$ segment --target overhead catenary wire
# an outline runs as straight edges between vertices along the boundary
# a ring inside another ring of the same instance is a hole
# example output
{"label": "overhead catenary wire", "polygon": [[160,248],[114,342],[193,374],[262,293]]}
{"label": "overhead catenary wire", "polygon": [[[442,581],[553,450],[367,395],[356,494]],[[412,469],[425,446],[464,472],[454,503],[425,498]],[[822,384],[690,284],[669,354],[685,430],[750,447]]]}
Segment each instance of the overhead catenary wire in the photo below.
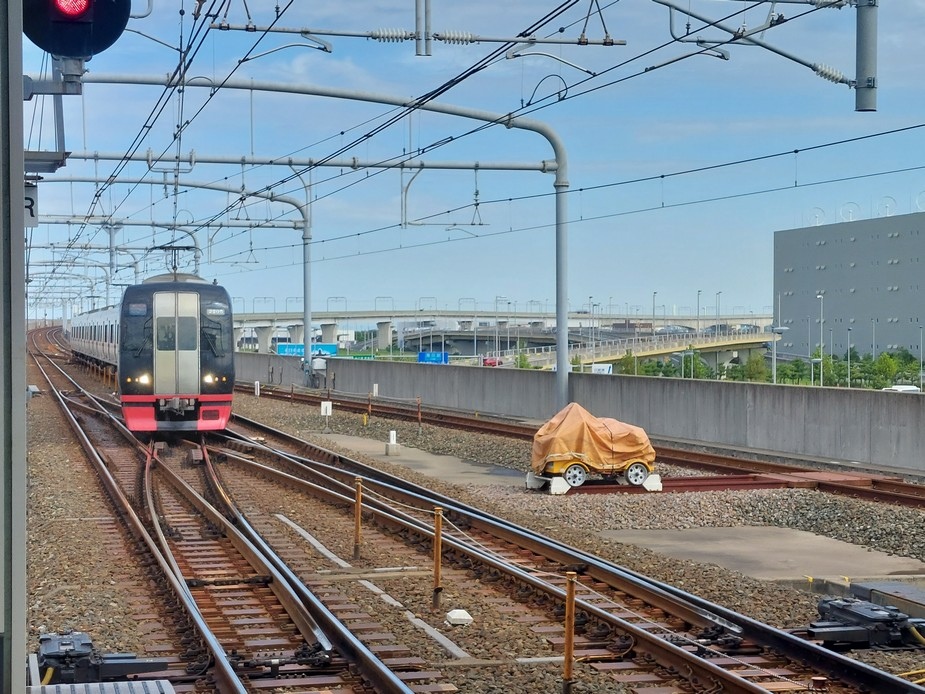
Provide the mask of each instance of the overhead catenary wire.
{"label": "overhead catenary wire", "polygon": [[[585,191],[597,189],[598,188],[619,185],[627,185],[635,181],[620,181],[622,182],[607,183],[600,186],[585,187],[581,189]],[[358,181],[355,181],[335,191],[324,194],[317,199],[322,199],[329,196],[337,194],[337,192],[341,191],[353,186],[362,181],[369,180],[365,178]],[[504,198],[499,201],[509,202],[511,200],[528,199],[532,197],[540,198],[552,195],[552,193],[545,193],[534,196],[524,196],[512,198]],[[573,95],[576,97],[604,87],[612,85],[629,78],[621,78],[623,79],[612,82],[607,85],[601,85],[585,91],[580,94]],[[456,136],[456,140],[471,133],[478,132],[486,127],[490,127],[489,125],[485,125],[465,133]],[[442,211],[433,214],[433,215],[424,216],[417,218],[423,220],[432,218],[439,215],[446,214],[447,210],[440,210]],[[532,112],[541,108],[545,108],[552,104],[541,105],[538,103],[533,105],[532,111],[525,111],[528,112]],[[275,185],[283,185],[292,179],[292,176],[279,180]],[[625,61],[606,70],[609,71],[616,69],[620,66],[627,64],[630,61]],[[359,138],[354,142],[361,142],[373,135],[367,135]],[[687,172],[675,172],[670,174],[665,174],[668,176],[680,175]],[[486,200],[481,200],[482,205],[490,204],[494,201]],[[112,179],[107,181],[107,185],[117,181]],[[464,209],[468,206],[459,206],[461,207],[451,209]],[[211,218],[213,219],[220,217],[224,212]],[[334,176],[327,180],[332,180],[338,178],[338,176]],[[801,151],[808,151],[813,148],[806,148]],[[652,52],[649,51],[640,55],[645,55]],[[391,226],[384,226],[383,229],[387,229]],[[329,156],[336,156],[336,152]],[[707,167],[703,170],[706,170],[713,167]],[[638,59],[640,57],[638,56],[632,60]],[[637,73],[636,76],[638,76],[643,73]],[[351,145],[345,145],[348,149]],[[240,204],[239,200],[234,204]],[[670,45],[671,42],[668,43],[663,45]],[[696,168],[691,171],[698,171]],[[439,88],[435,91],[431,93],[437,92]],[[768,155],[772,157],[777,155]],[[383,125],[383,128],[388,126]],[[332,241],[336,239],[329,239]],[[439,145],[438,143],[434,148]]]}
{"label": "overhead catenary wire", "polygon": [[[348,150],[357,144],[366,141],[402,118],[405,112],[413,110],[418,107],[444,93],[464,79],[483,69],[494,59],[498,59],[505,52],[505,46],[502,46],[459,75],[414,101],[410,106],[400,111],[372,130],[359,137],[328,155],[319,159],[319,164]],[[576,4],[577,0],[564,3],[529,27],[520,32],[519,37],[525,37],[534,33],[545,24],[562,14],[566,10]],[[600,73],[604,74],[654,52],[675,42],[671,40],[620,63]],[[146,135],[150,128],[151,122],[150,115],[148,121],[139,132],[139,136],[127,152],[135,153],[143,140],[140,135]],[[512,115],[523,115],[549,106],[549,103],[543,104],[541,100],[528,109],[521,109],[512,113]],[[494,125],[492,124],[484,124],[457,135],[451,139],[456,140],[476,133]],[[290,175],[263,188],[260,192],[271,190],[295,179],[296,175]],[[104,187],[116,181],[119,172],[127,165],[127,161],[123,161],[109,177]],[[181,60],[180,64],[173,74],[175,78],[181,69],[185,72],[192,58],[185,61]],[[213,221],[230,211],[231,207],[227,207],[211,217],[208,221]],[[252,52],[259,42],[254,43],[248,54],[238,61],[235,69],[246,61],[248,55]],[[721,22],[738,15],[742,11],[738,10],[716,21]],[[102,190],[99,190],[88,215],[92,214],[95,209],[95,205]],[[177,88],[176,84],[171,88],[166,89],[163,94],[167,95]],[[220,89],[220,85],[212,90],[211,99]],[[277,12],[277,20],[291,4],[291,1],[282,12]],[[441,145],[437,143],[425,149],[435,149]],[[234,70],[221,82],[226,84]],[[158,116],[163,109],[165,103],[162,96],[162,104]],[[205,106],[204,103],[196,115],[200,114]],[[623,79],[629,79],[644,73],[640,73]],[[761,0],[758,5],[762,4],[769,0]],[[202,17],[207,18],[211,14],[207,13]],[[235,206],[241,202],[237,201],[231,205]],[[336,194],[336,190],[326,196]],[[81,228],[75,236],[80,236]],[[586,83],[586,79],[577,84]],[[582,95],[577,93],[572,98]],[[126,193],[126,198],[131,192]],[[260,38],[266,35],[266,31]],[[193,40],[191,35],[190,44]]]}
{"label": "overhead catenary wire", "polygon": [[[395,157],[396,163],[401,160],[402,155],[406,159],[434,150],[449,142],[457,142],[462,138],[470,136],[501,124],[501,119],[497,122],[483,123],[459,134],[445,138],[425,147]],[[558,99],[552,103],[551,96],[506,114],[504,120],[514,117],[528,115],[567,99]],[[640,59],[677,42],[676,39],[672,39],[605,70],[597,74],[605,74]],[[353,142],[340,148],[331,154],[320,158],[314,166],[319,166],[348,150],[360,142],[367,140],[372,135],[368,133]],[[314,201],[319,201],[385,172],[381,170],[369,174],[363,179],[348,184],[328,193],[318,196]],[[294,174],[281,179],[262,188],[260,192],[272,190],[294,179]],[[620,82],[639,77],[649,72],[649,67],[633,74],[612,82],[604,86],[611,86]],[[745,10],[737,10],[715,21],[715,23],[721,23],[740,14]],[[375,129],[377,133],[402,117],[399,113],[395,118]],[[575,98],[597,90],[600,86],[572,96],[566,98]],[[689,54],[686,58],[705,53],[710,48],[704,48],[696,52]],[[817,7],[799,16],[804,16],[816,11]],[[213,218],[217,218],[229,211],[225,209]],[[576,84],[582,84],[593,78],[586,78]],[[762,0],[756,4],[764,4],[771,0]],[[384,163],[390,159],[383,159]],[[702,29],[710,25],[705,25]]]}

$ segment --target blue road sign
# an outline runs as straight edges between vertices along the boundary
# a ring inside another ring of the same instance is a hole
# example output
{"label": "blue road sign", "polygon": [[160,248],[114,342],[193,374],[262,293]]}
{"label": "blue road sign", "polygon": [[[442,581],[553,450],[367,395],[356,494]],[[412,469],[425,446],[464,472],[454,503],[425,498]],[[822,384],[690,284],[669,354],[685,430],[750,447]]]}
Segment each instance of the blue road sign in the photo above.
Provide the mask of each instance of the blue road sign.
{"label": "blue road sign", "polygon": [[445,352],[418,352],[418,363],[447,364],[449,363],[449,353]]}

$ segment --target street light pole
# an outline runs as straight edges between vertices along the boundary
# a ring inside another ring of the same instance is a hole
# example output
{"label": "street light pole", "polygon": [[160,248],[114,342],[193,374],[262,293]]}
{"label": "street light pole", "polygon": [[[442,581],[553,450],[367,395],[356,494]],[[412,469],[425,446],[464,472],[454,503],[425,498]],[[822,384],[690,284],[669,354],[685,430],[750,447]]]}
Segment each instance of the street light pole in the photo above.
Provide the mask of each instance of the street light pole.
{"label": "street light pole", "polygon": [[720,333],[725,332],[720,329],[720,298],[723,291],[717,291],[715,297],[716,295],[716,310],[717,332]]}
{"label": "street light pole", "polygon": [[847,352],[847,386],[850,390],[851,386],[851,347],[852,349],[851,340],[851,336],[852,328],[849,326],[847,329],[847,339],[848,343]]}
{"label": "street light pole", "polygon": [[776,326],[772,328],[772,332],[775,334],[775,338],[772,342],[772,381],[775,385],[777,382],[777,337],[783,334],[788,328],[786,327]]}
{"label": "street light pole", "polygon": [[508,314],[506,328],[507,337],[506,338],[506,350],[510,351],[510,333],[511,311],[511,301],[507,301],[508,310]]}
{"label": "street light pole", "polygon": [[[820,301],[820,360],[822,360],[824,356],[824,332],[823,334],[824,316],[823,310],[824,304],[824,295],[820,293],[816,296]],[[820,387],[823,386],[823,361],[820,361]]]}
{"label": "street light pole", "polygon": [[875,323],[875,319],[873,318],[871,319],[872,327],[872,356],[873,360],[876,360],[876,342]]}
{"label": "street light pole", "polygon": [[696,326],[698,337],[701,331],[700,316],[700,297],[703,290],[697,289],[697,315]]}
{"label": "street light pole", "polygon": [[652,298],[652,320],[651,331],[654,338],[655,332],[656,307],[656,301],[657,291],[653,291]]}
{"label": "street light pole", "polygon": [[772,383],[777,385],[777,340],[776,327],[773,331],[775,334],[774,338],[772,342]]}
{"label": "street light pole", "polygon": [[592,372],[595,359],[594,328],[594,310],[593,312],[594,304],[590,302],[593,297],[589,297],[589,307],[590,321],[589,330],[591,350],[591,356]]}
{"label": "street light pole", "polygon": [[506,300],[506,297],[496,295],[495,300],[495,307],[494,305],[495,313],[495,350],[496,354],[501,352],[500,351],[499,320],[498,319],[498,304],[500,300]]}
{"label": "street light pole", "polygon": [[920,362],[919,375],[919,384],[920,390],[922,387],[922,381],[923,359],[923,326],[919,325],[920,335],[920,357],[919,364]]}

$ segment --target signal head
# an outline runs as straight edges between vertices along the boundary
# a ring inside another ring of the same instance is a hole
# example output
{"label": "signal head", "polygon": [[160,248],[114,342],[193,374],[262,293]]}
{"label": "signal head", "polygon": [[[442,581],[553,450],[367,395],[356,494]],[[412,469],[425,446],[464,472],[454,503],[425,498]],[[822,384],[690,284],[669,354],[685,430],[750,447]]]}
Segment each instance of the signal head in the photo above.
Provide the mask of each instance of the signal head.
{"label": "signal head", "polygon": [[126,28],[131,10],[131,0],[23,0],[23,31],[34,44],[57,57],[88,59],[113,45]]}

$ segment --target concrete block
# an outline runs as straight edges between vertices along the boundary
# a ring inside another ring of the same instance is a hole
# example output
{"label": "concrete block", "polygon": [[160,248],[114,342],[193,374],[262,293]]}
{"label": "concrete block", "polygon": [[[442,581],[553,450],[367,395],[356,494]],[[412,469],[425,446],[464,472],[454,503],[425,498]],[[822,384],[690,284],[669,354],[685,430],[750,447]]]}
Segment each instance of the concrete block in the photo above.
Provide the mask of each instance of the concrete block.
{"label": "concrete block", "polygon": [[401,445],[397,443],[386,443],[385,450],[385,455],[390,456],[395,456],[401,454]]}
{"label": "concrete block", "polygon": [[550,494],[555,495],[565,495],[571,487],[567,481],[560,476],[552,476],[550,483]]}
{"label": "concrete block", "polygon": [[472,623],[473,619],[467,611],[462,609],[455,609],[450,611],[446,615],[446,622],[451,625],[455,626],[462,625],[468,625]]}

